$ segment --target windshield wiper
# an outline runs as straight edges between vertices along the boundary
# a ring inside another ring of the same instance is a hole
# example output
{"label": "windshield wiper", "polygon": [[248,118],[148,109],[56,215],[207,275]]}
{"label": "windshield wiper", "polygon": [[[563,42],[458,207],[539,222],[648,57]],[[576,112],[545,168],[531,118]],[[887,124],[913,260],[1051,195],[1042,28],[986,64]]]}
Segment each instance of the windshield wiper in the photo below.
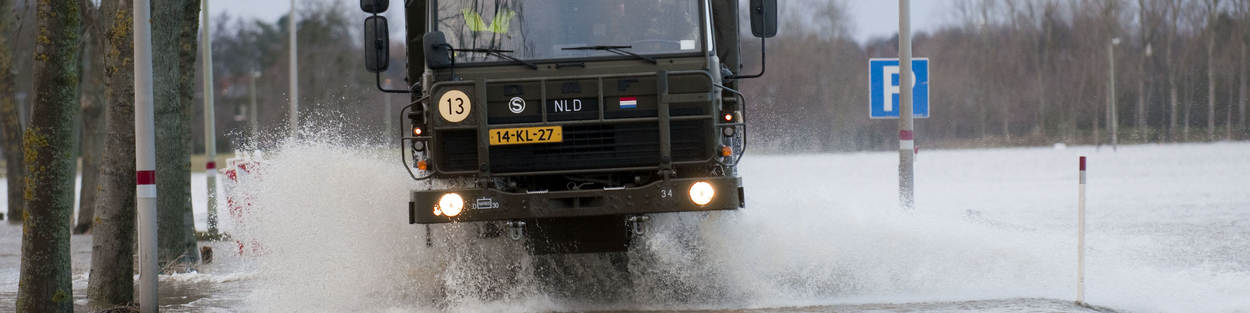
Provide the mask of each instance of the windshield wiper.
{"label": "windshield wiper", "polygon": [[534,70],[539,69],[537,64],[519,59],[505,53],[512,53],[512,50],[489,49],[475,48],[472,49],[453,49],[454,51],[465,52],[483,53],[505,59],[513,62],[516,64],[522,64]]}
{"label": "windshield wiper", "polygon": [[612,52],[619,55],[635,57],[649,62],[653,64],[658,64],[657,60],[653,58],[635,53],[624,49],[633,48],[629,45],[589,45],[591,46],[570,47],[562,48],[562,50],[596,50]]}

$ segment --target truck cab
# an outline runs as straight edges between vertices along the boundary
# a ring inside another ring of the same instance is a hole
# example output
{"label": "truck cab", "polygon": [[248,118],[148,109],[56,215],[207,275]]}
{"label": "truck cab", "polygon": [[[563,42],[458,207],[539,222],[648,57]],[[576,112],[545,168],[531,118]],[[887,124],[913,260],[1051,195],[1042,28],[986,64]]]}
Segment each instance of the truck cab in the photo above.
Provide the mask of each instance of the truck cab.
{"label": "truck cab", "polygon": [[[619,1],[615,0],[409,0],[404,5],[407,50],[406,89],[380,91],[411,94],[411,103],[400,112],[406,135],[401,142],[404,166],[416,180],[431,180],[431,188],[412,190],[407,215],[410,224],[473,223],[524,243],[534,254],[608,252],[627,250],[634,235],[642,234],[652,214],[740,209],[746,195],[736,168],[746,149],[745,97],[736,90],[738,80],[760,75],[739,75],[738,0]],[[373,14],[365,22],[365,67],[381,76],[387,67],[389,40],[385,18],[376,14],[386,11],[389,1],[362,1],[362,10]],[[776,1],[752,0],[749,6],[753,33],[762,39],[776,32]]]}

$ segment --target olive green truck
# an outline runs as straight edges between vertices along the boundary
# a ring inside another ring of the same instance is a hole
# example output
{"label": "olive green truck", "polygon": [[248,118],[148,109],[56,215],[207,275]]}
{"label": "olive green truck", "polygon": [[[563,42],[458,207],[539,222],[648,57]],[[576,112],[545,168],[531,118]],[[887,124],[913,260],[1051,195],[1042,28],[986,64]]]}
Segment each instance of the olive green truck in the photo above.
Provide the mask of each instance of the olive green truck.
{"label": "olive green truck", "polygon": [[[739,0],[671,0],[653,1],[585,0],[407,0],[403,8],[407,69],[388,73],[391,34],[384,16],[389,0],[361,0],[365,13],[365,67],[379,77],[405,75],[406,89],[386,89],[379,83],[379,91],[410,94],[411,103],[398,113],[405,135],[400,142],[405,166],[415,180],[431,180],[430,187],[412,191],[407,213],[410,224],[460,223],[480,223],[484,233],[523,241],[534,254],[612,252],[626,250],[634,236],[645,232],[650,214],[734,210],[745,207],[744,189],[736,168],[746,149],[745,98],[737,89],[739,80],[762,76],[763,62],[755,75],[739,75]],[[751,0],[745,8],[752,34],[759,38],[763,60],[763,38],[775,36],[777,25],[776,0]]]}

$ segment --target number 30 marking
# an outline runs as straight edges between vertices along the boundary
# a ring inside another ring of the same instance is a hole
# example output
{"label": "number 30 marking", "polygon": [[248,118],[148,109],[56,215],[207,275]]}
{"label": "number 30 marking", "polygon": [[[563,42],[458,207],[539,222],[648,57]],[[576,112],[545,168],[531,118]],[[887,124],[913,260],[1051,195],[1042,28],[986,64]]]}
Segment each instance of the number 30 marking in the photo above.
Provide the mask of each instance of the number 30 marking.
{"label": "number 30 marking", "polygon": [[472,107],[470,99],[463,91],[457,90],[451,90],[444,93],[440,98],[438,104],[438,109],[443,119],[452,123],[457,123],[463,121],[468,117]]}

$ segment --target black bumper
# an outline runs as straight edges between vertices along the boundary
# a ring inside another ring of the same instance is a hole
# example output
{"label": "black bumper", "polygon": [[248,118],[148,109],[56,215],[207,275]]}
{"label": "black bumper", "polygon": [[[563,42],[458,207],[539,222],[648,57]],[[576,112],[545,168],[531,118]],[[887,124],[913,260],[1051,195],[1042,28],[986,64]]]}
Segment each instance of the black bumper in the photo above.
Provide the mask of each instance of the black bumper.
{"label": "black bumper", "polygon": [[[733,210],[739,208],[745,203],[739,177],[709,177],[705,178],[672,179],[665,181],[658,181],[645,186],[630,188],[581,190],[575,191],[513,193],[490,189],[462,189],[413,191],[409,208],[409,224],[418,224],[546,218],[639,214],[673,212],[723,210]],[[435,215],[433,209],[443,195],[451,192],[458,193],[466,202],[461,213],[453,217]],[[709,182],[715,190],[715,195],[710,203],[700,206],[691,201],[689,193],[690,186],[699,181]]]}

